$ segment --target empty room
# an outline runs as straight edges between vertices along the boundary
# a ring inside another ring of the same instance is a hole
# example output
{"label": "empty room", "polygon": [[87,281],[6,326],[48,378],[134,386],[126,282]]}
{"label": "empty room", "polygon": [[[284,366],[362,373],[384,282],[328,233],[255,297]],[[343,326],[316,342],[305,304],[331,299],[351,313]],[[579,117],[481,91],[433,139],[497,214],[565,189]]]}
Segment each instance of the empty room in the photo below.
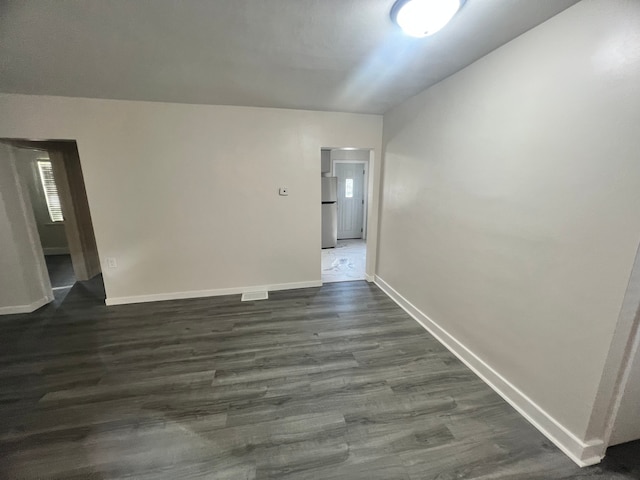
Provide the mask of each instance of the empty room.
{"label": "empty room", "polygon": [[640,0],[5,0],[0,3],[0,479],[340,479],[393,480],[640,479]]}

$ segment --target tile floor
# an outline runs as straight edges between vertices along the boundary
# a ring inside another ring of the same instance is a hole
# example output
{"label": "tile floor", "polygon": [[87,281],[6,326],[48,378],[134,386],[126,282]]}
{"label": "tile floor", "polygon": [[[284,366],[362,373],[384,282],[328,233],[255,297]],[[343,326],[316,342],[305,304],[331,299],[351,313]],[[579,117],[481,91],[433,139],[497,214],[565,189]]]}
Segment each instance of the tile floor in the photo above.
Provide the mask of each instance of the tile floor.
{"label": "tile floor", "polygon": [[338,240],[336,248],[322,249],[322,283],[362,280],[365,278],[366,248],[365,240],[359,239],[351,240]]}

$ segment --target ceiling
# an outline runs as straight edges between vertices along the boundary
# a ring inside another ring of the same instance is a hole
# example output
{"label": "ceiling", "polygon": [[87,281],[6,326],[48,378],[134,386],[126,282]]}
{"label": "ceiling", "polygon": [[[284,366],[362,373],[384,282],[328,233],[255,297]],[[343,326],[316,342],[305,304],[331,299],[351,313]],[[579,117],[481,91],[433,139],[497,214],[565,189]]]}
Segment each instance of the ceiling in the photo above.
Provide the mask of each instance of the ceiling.
{"label": "ceiling", "polygon": [[379,114],[446,77],[577,2],[579,0],[468,0],[450,24],[433,36],[420,39],[404,36],[388,17],[394,0],[0,0],[0,92],[206,104],[223,104],[371,113]]}

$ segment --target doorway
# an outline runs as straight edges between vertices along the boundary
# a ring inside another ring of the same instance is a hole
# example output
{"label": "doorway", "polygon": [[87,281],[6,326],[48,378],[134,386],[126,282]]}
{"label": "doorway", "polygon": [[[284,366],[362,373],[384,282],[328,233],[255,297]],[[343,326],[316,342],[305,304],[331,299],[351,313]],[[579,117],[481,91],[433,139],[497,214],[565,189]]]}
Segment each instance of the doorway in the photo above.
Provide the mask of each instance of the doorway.
{"label": "doorway", "polygon": [[[36,282],[43,298],[33,303],[39,306],[55,298],[61,300],[78,281],[86,281],[101,273],[93,227],[76,142],[63,140],[49,141],[36,141],[13,139],[0,139],[9,148],[7,158],[0,159],[8,164],[7,172],[11,172],[15,188],[4,192],[16,207],[14,211],[15,221],[19,223],[21,232],[27,232],[28,237],[17,236],[14,241],[31,244],[31,255],[21,257],[23,267],[32,281],[24,287],[34,295]],[[29,310],[23,305],[7,309],[25,313]]]}
{"label": "doorway", "polygon": [[337,240],[356,239],[363,239],[365,226],[364,224],[365,214],[365,191],[366,163],[358,161],[346,161],[335,160],[333,163],[334,175],[337,179]]}
{"label": "doorway", "polygon": [[322,250],[322,259],[321,263],[323,283],[362,280],[366,279],[367,247],[366,243],[367,231],[368,196],[368,177],[370,150],[364,149],[342,149],[336,148],[323,153],[323,176],[330,176],[336,184],[336,192],[335,199],[337,207],[336,220],[336,239],[334,248],[326,248]]}
{"label": "doorway", "polygon": [[46,150],[26,148],[16,148],[16,168],[30,201],[51,285],[53,291],[69,289],[75,284],[76,278],[73,268],[65,227],[65,221],[60,200],[60,191],[51,159]]}

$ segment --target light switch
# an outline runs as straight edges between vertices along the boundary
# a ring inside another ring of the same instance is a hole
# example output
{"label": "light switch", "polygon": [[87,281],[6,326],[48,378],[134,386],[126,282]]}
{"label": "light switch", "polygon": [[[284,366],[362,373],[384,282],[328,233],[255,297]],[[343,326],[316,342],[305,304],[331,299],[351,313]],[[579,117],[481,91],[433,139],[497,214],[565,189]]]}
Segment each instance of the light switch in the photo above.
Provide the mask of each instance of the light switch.
{"label": "light switch", "polygon": [[288,196],[288,188],[286,187],[280,187],[279,190],[279,195],[282,196]]}

